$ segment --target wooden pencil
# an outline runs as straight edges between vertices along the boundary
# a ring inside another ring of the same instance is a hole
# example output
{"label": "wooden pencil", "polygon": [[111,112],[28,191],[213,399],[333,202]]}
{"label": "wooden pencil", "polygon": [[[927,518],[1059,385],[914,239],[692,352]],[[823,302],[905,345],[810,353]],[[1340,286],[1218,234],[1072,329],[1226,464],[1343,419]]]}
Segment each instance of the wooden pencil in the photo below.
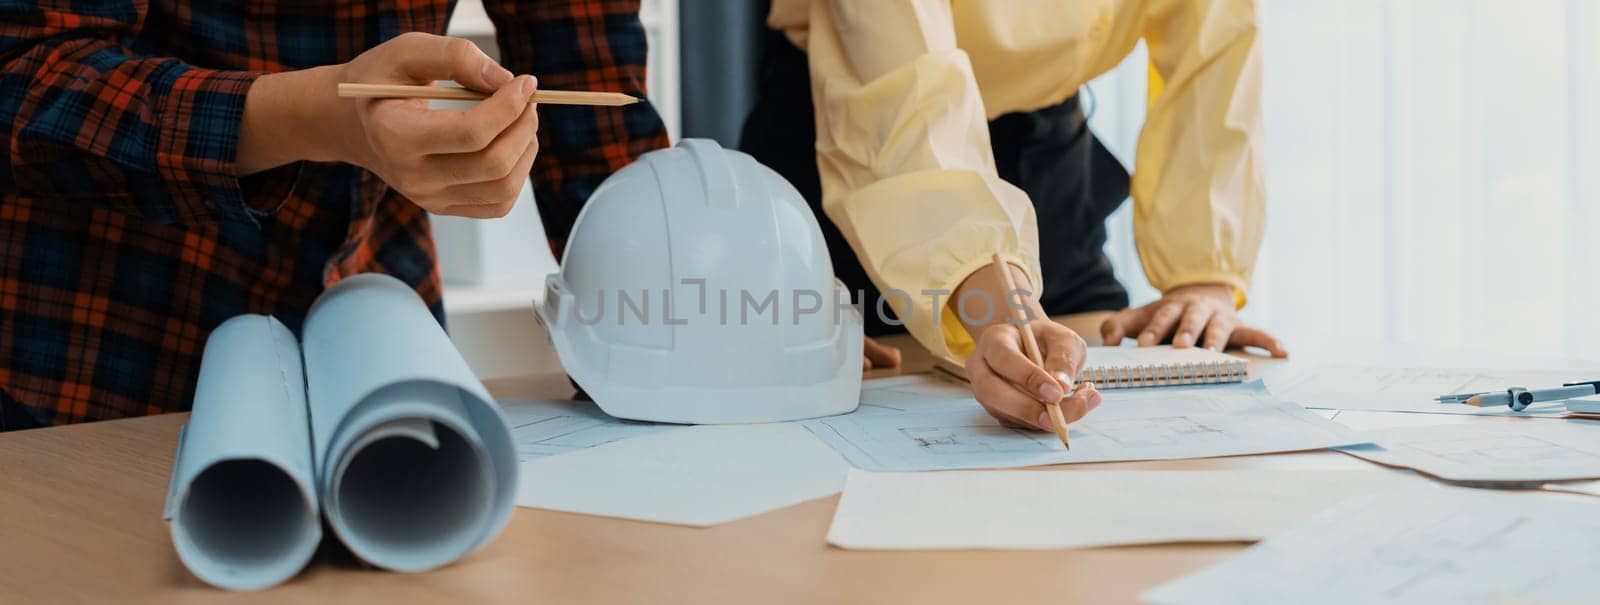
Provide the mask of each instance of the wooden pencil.
{"label": "wooden pencil", "polygon": [[[487,98],[488,94],[464,88],[444,86],[426,86],[354,83],[339,83],[337,89],[337,96],[348,98],[414,98],[460,100],[481,100]],[[542,104],[559,105],[621,106],[637,103],[641,99],[622,93],[612,92],[549,90],[537,90],[534,95],[533,102]]]}
{"label": "wooden pencil", "polygon": [[[1052,421],[1052,427],[1063,445],[1070,449],[1068,426],[1058,402],[1046,402],[1045,406]],[[1027,324],[1020,326],[1024,348],[1033,363],[1041,368],[1045,367],[1042,356],[1036,337]],[[1008,265],[999,254],[993,254],[992,259],[996,270],[1000,272],[1006,288],[1005,298],[1009,299],[1010,293],[1017,290]],[[1020,309],[1015,309],[1006,304],[1007,312],[1015,321],[1026,321],[1026,317]]]}

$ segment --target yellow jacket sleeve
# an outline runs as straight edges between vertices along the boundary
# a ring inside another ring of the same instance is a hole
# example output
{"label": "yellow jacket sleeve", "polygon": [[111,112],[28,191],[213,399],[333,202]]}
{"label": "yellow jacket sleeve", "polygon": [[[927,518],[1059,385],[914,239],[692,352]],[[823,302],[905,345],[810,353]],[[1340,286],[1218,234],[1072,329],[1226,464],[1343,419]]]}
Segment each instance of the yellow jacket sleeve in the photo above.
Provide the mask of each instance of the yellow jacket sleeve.
{"label": "yellow jacket sleeve", "polygon": [[1222,283],[1234,286],[1236,304],[1242,306],[1264,227],[1265,218],[1261,92],[1261,51],[1254,4],[1251,0],[1149,0],[1139,29],[1148,44],[1152,66],[1161,78],[1152,82],[1152,100],[1139,141],[1131,190],[1136,244],[1149,282],[1163,292],[1188,283]]}
{"label": "yellow jacket sleeve", "polygon": [[[1042,284],[1038,262],[1038,238],[1033,206],[1024,192],[998,178],[989,142],[987,119],[968,56],[956,46],[954,23],[948,0],[813,0],[807,42],[817,126],[817,151],[825,211],[846,237],[871,279],[914,337],[936,355],[962,359],[970,350],[972,342],[953,314],[949,293],[997,252],[1025,269],[1035,290]],[[871,300],[864,311],[875,312]]]}

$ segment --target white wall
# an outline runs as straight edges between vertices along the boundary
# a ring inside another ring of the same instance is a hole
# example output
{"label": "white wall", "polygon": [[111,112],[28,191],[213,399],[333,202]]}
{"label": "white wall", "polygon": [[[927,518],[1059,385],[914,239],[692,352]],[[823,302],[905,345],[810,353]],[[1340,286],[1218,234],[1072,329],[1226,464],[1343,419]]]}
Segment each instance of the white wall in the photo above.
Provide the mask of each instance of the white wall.
{"label": "white wall", "polygon": [[[1497,351],[1600,359],[1600,215],[1600,99],[1600,4],[1589,0],[1449,0],[1308,2],[1300,0],[1263,0],[1269,222],[1247,318],[1276,330],[1297,349],[1403,347]],[[1131,166],[1131,152],[1144,105],[1144,58],[1138,57],[1092,85],[1099,102],[1093,125]],[[1127,216],[1117,216],[1108,249],[1124,278],[1134,280],[1136,301],[1154,298],[1138,271]]]}

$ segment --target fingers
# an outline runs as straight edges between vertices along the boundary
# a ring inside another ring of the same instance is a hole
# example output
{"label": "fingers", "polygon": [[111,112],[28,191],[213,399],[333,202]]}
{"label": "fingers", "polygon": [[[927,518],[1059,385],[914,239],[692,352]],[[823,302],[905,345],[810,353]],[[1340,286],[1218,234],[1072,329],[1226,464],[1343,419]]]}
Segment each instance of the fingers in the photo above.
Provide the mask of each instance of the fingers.
{"label": "fingers", "polygon": [[[1100,405],[1103,397],[1093,383],[1082,383],[1073,394],[1063,399],[1059,404],[1064,418],[1069,423],[1078,421]],[[1048,428],[1050,419],[1047,415],[1041,418]]]}
{"label": "fingers", "polygon": [[537,145],[532,145],[523,150],[521,156],[514,162],[506,175],[491,181],[449,186],[438,197],[451,204],[494,204],[514,200],[526,185],[538,151]]}
{"label": "fingers", "polygon": [[452,142],[462,151],[473,151],[485,149],[515,123],[521,120],[526,124],[531,124],[530,133],[537,132],[537,111],[531,103],[537,88],[537,81],[533,76],[518,76],[511,84],[497,89],[494,94],[460,115],[463,129]]}
{"label": "fingers", "polygon": [[1231,340],[1233,344],[1240,346],[1253,346],[1267,350],[1274,358],[1288,358],[1288,352],[1278,341],[1275,337],[1259,329],[1246,326],[1239,326],[1233,331]]}
{"label": "fingers", "polygon": [[521,76],[511,85],[501,87],[489,97],[467,111],[436,110],[416,111],[404,117],[407,122],[399,133],[410,145],[426,154],[444,154],[478,152],[486,149],[514,124],[530,113],[534,114],[531,118],[532,130],[537,131],[537,114],[530,102],[536,88],[536,81],[530,76]]}
{"label": "fingers", "polygon": [[1170,334],[1187,305],[1180,303],[1165,303],[1159,305],[1138,337],[1138,346],[1153,346],[1158,344]]}
{"label": "fingers", "polygon": [[1208,349],[1215,351],[1221,351],[1227,346],[1234,330],[1235,324],[1233,318],[1221,315],[1212,318],[1204,333],[1203,346]]}
{"label": "fingers", "polygon": [[517,163],[529,149],[538,147],[538,112],[529,107],[498,133],[488,145],[480,150],[464,153],[449,153],[434,156],[428,159],[434,163],[437,169],[455,183],[471,183],[497,180],[515,172]]}
{"label": "fingers", "polygon": [[452,205],[435,212],[438,214],[480,219],[489,219],[502,218],[513,208],[516,200],[512,199],[504,202],[492,204],[464,204]]}
{"label": "fingers", "polygon": [[865,369],[878,368],[895,368],[901,365],[901,352],[899,348],[881,344],[871,338],[863,338],[863,351],[865,360],[871,364]]}
{"label": "fingers", "polygon": [[1215,312],[1210,306],[1201,304],[1189,304],[1173,338],[1173,348],[1187,348],[1196,344],[1207,323],[1213,316]]}
{"label": "fingers", "polygon": [[1049,320],[1040,320],[1032,324],[1041,347],[1044,360],[1044,369],[1057,379],[1065,392],[1071,390],[1075,379],[1081,372],[1085,362],[1087,344],[1077,333],[1062,325]]}
{"label": "fingers", "polygon": [[1054,428],[1046,403],[1059,405],[1067,422],[1078,420],[1099,404],[1100,396],[1092,384],[1079,385],[1075,392],[1064,398],[1073,378],[1084,366],[1087,345],[1075,332],[1050,320],[1037,320],[1026,325],[1039,340],[1045,367],[1034,364],[1022,351],[1021,333],[1008,323],[990,326],[979,334],[977,347],[966,363],[974,394],[989,414],[1005,425],[1049,431]]}
{"label": "fingers", "polygon": [[1007,324],[991,325],[982,337],[991,340],[992,345],[984,348],[982,358],[990,370],[997,376],[1009,382],[1039,403],[1053,403],[1059,401],[1065,392],[1061,384],[1044,369],[1034,364],[1020,349],[1020,337],[1017,329]]}
{"label": "fingers", "polygon": [[467,87],[486,92],[495,90],[512,80],[512,74],[492,60],[475,45],[464,39],[411,32],[397,37],[389,43],[394,45],[398,59],[393,62],[395,75],[402,79],[422,84],[430,83],[435,80],[453,80]]}
{"label": "fingers", "polygon": [[1129,334],[1138,330],[1148,323],[1150,316],[1154,311],[1152,304],[1139,307],[1124,309],[1118,312],[1101,324],[1102,345],[1107,346],[1118,346]]}
{"label": "fingers", "polygon": [[516,199],[527,184],[536,150],[530,148],[517,163],[512,173],[494,181],[452,186],[435,196],[429,196],[450,206],[459,205],[493,206],[510,203]]}
{"label": "fingers", "polygon": [[1036,397],[1023,392],[1009,380],[996,374],[984,360],[975,355],[966,366],[975,396],[989,414],[1005,425],[1045,431],[1053,430],[1048,417],[1041,417],[1045,412],[1043,405]]}
{"label": "fingers", "polygon": [[1125,333],[1120,320],[1121,313],[1119,312],[1105,319],[1100,326],[1101,338],[1101,344],[1104,346],[1119,346],[1124,337]]}

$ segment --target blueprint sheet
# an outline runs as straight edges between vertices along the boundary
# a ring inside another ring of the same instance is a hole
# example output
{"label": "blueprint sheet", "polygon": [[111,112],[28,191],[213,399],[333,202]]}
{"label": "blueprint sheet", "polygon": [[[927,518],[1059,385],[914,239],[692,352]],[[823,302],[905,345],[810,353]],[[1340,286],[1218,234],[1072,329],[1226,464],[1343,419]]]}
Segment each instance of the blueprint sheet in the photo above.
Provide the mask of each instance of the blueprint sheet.
{"label": "blueprint sheet", "polygon": [[1273,383],[1273,391],[1284,399],[1310,408],[1476,415],[1517,416],[1561,416],[1566,410],[1563,402],[1536,403],[1523,412],[1513,412],[1504,406],[1478,407],[1461,404],[1445,404],[1434,401],[1438,395],[1503,391],[1512,385],[1533,388],[1553,387],[1568,381],[1587,378],[1584,373],[1541,370],[1508,371],[1470,369],[1404,368],[1394,367],[1322,367]]}
{"label": "blueprint sheet", "polygon": [[855,414],[875,415],[901,413],[912,407],[934,402],[971,400],[972,394],[969,385],[944,376],[938,373],[922,373],[867,380],[863,381],[859,408]]}
{"label": "blueprint sheet", "polygon": [[[662,431],[682,428],[686,425],[644,422],[621,419],[608,415],[592,402],[548,399],[502,399],[498,403],[511,428],[519,459],[526,460],[574,452]],[[881,415],[896,414],[926,403],[970,399],[970,390],[966,385],[937,375],[924,373],[867,380],[863,382],[860,405],[855,415]]]}
{"label": "blueprint sheet", "polygon": [[1066,450],[1051,433],[1002,427],[971,398],[898,402],[895,410],[878,410],[806,421],[804,425],[858,468],[876,471],[905,471],[1020,467],[1064,463],[1208,457],[1319,449],[1367,441],[1339,424],[1269,395],[1259,381],[1235,385],[1130,389],[1104,391],[1104,404],[1084,419],[1071,426],[1072,449]]}
{"label": "blueprint sheet", "polygon": [[1464,482],[1529,483],[1600,478],[1600,422],[1582,420],[1530,419],[1525,421],[1399,427],[1370,433],[1374,443],[1341,448],[1343,452],[1379,463],[1410,468],[1447,480]]}
{"label": "blueprint sheet", "polygon": [[498,402],[510,426],[519,459],[528,460],[578,451],[618,441],[682,427],[682,425],[650,423],[619,419],[608,415],[590,401],[503,399]]}
{"label": "blueprint sheet", "polygon": [[1600,551],[1600,521],[1592,501],[1579,496],[1489,491],[1440,486],[1420,486],[1351,499],[1214,566],[1157,587],[1141,595],[1145,602],[1192,605],[1449,603],[1459,605],[1485,605],[1505,603],[1594,603],[1594,554]]}

